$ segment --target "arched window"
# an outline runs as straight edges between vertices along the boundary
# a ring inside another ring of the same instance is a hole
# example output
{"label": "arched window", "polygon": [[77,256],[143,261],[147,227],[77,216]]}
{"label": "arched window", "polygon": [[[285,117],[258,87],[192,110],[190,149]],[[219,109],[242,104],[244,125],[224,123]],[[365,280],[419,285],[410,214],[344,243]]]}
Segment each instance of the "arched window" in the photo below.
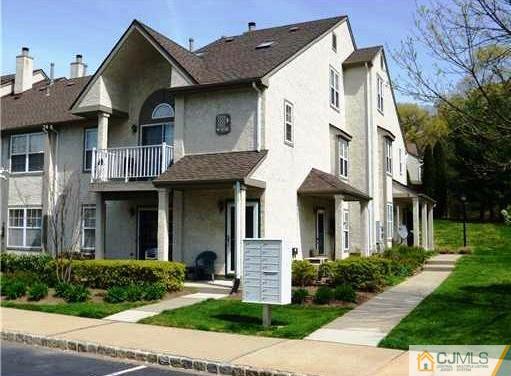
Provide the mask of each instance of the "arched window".
{"label": "arched window", "polygon": [[174,110],[170,104],[166,103],[159,103],[154,109],[151,117],[152,119],[156,119],[173,118],[174,116]]}

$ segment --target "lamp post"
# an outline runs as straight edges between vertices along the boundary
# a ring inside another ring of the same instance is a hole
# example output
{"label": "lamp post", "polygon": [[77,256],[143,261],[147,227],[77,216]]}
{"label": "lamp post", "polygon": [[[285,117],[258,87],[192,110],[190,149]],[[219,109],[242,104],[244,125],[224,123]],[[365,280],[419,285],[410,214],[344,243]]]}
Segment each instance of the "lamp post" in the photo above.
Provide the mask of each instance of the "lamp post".
{"label": "lamp post", "polygon": [[465,195],[466,194],[462,194],[460,198],[462,202],[463,208],[463,243],[465,248],[467,245],[466,225],[467,218],[466,211],[466,203],[467,199]]}

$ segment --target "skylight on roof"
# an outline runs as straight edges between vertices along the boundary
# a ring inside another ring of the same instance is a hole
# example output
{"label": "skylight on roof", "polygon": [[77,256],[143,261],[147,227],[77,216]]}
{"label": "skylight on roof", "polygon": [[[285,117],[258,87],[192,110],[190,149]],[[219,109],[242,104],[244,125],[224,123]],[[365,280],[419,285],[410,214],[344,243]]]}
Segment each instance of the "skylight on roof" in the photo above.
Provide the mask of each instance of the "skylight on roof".
{"label": "skylight on roof", "polygon": [[290,28],[289,27],[289,32],[294,32],[300,29],[298,28],[300,27],[295,26]]}
{"label": "skylight on roof", "polygon": [[267,41],[269,42],[265,42],[261,43],[255,47],[257,49],[268,48],[275,42],[273,41]]}
{"label": "skylight on roof", "polygon": [[226,43],[231,42],[235,39],[232,37],[228,37],[224,39],[225,44]]}

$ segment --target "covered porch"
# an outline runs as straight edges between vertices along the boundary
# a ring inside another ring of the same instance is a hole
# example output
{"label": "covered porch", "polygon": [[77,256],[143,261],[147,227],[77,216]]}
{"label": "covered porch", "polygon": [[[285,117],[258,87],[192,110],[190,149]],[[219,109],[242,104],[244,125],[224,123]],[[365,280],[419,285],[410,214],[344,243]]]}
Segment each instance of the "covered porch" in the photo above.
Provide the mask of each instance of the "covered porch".
{"label": "covered porch", "polygon": [[310,259],[318,258],[335,259],[343,259],[354,253],[359,253],[364,256],[370,255],[369,232],[369,221],[368,204],[370,200],[369,196],[335,176],[317,169],[313,168],[302,183],[298,190],[300,225],[300,232],[303,258]]}
{"label": "covered porch", "polygon": [[398,244],[405,244],[411,246],[419,246],[429,250],[434,250],[434,223],[433,212],[435,204],[434,200],[428,196],[417,192],[411,188],[393,180],[393,194],[395,225],[394,238],[394,242]]}

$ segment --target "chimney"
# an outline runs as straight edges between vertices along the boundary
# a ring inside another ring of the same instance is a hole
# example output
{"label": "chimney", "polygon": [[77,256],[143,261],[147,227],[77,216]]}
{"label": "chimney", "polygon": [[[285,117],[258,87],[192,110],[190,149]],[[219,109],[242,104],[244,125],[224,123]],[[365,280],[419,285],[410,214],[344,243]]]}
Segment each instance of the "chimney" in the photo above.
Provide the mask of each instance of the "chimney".
{"label": "chimney", "polygon": [[189,51],[192,52],[193,52],[194,48],[194,40],[193,38],[189,38]]}
{"label": "chimney", "polygon": [[77,54],[75,58],[75,61],[70,64],[70,77],[71,79],[85,76],[86,72],[87,65],[83,62],[83,58],[81,54]]}
{"label": "chimney", "polygon": [[251,21],[251,22],[248,23],[248,31],[252,31],[256,29],[256,22]]}
{"label": "chimney", "polygon": [[16,57],[16,68],[14,88],[14,94],[18,94],[32,88],[33,80],[33,58],[28,55],[30,49],[26,47],[22,47],[21,54]]}

